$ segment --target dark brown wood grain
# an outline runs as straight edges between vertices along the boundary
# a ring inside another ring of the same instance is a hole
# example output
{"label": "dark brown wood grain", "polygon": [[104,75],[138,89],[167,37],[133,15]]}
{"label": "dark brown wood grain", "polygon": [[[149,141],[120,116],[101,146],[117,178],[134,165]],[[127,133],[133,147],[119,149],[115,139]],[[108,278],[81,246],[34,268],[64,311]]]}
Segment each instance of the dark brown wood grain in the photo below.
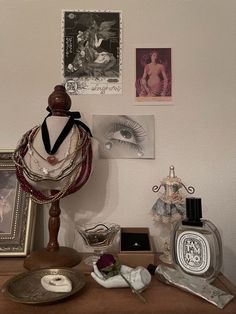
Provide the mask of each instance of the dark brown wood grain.
{"label": "dark brown wood grain", "polygon": [[65,87],[62,85],[58,85],[56,86],[55,86],[54,90],[50,95],[48,99],[48,104],[50,109],[52,113],[52,115],[56,115],[63,116],[67,114],[65,112],[70,110],[71,104],[71,100],[70,96],[66,93]]}
{"label": "dark brown wood grain", "polygon": [[[69,298],[59,302],[47,305],[29,305],[13,302],[0,292],[0,313],[23,314],[42,314],[46,313],[51,314],[59,314],[63,313],[70,314],[135,314],[157,314],[155,313],[166,314],[232,314],[236,314],[236,299],[234,299],[222,310],[198,297],[185,292],[173,287],[164,284],[153,277],[150,286],[142,293],[148,303],[144,304],[127,288],[106,289],[96,283],[92,278],[88,272],[86,272],[86,285],[80,292]],[[0,286],[15,274],[23,270],[23,259],[17,258],[0,258]],[[226,278],[221,273],[214,283],[214,285],[228,292],[235,293],[236,287]],[[80,264],[74,268],[81,269]]]}

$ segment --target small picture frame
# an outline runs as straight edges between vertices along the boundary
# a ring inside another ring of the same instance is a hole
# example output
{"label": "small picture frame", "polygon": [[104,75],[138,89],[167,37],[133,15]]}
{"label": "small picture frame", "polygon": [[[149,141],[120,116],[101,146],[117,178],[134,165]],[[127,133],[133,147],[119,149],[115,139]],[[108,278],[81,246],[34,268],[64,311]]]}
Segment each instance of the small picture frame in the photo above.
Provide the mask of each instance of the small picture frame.
{"label": "small picture frame", "polygon": [[33,237],[35,218],[35,211],[36,205],[27,193],[23,191],[17,179],[14,163],[12,159],[13,151],[7,150],[0,150],[0,257],[9,256],[26,256],[31,251],[33,242]]}

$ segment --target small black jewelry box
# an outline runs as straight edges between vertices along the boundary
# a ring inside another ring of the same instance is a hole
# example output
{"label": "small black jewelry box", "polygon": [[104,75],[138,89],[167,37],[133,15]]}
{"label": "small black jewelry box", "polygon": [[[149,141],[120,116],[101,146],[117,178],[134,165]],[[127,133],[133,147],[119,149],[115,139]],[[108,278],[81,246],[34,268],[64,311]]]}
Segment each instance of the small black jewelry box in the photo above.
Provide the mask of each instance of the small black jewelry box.
{"label": "small black jewelry box", "polygon": [[120,243],[120,249],[119,258],[122,263],[131,267],[142,266],[146,267],[150,263],[154,263],[154,254],[151,241],[149,232],[149,228],[143,227],[127,227],[121,228]]}
{"label": "small black jewelry box", "polygon": [[121,232],[121,251],[150,251],[151,247],[150,246],[149,236],[148,233],[142,232],[138,233],[128,232]]}

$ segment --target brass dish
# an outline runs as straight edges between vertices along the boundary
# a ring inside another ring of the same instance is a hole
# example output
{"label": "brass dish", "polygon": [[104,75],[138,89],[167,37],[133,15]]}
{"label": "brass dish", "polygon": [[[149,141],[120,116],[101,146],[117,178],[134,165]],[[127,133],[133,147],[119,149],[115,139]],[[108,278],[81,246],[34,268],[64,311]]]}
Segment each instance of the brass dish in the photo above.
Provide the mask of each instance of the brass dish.
{"label": "brass dish", "polygon": [[[39,304],[56,302],[63,299],[68,297],[74,294],[83,288],[85,284],[85,276],[79,271],[68,268],[59,268],[55,269],[41,269],[33,271],[24,272],[15,276],[11,278],[3,285],[2,290],[3,294],[16,302],[24,303],[29,304]],[[45,290],[41,284],[41,278],[46,275],[63,275],[70,279],[72,284],[72,290],[69,292],[52,292]]]}

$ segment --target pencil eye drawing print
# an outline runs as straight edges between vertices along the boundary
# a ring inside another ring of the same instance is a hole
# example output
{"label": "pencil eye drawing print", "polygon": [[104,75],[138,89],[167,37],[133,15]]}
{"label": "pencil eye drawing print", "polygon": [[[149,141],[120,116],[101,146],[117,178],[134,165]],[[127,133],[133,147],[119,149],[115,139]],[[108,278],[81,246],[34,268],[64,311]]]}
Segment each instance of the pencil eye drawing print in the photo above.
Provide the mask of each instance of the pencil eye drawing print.
{"label": "pencil eye drawing print", "polygon": [[140,102],[145,101],[170,101],[172,94],[172,81],[171,58],[171,48],[136,48],[136,80],[135,84],[136,88],[136,100]]}
{"label": "pencil eye drawing print", "polygon": [[93,115],[93,134],[99,143],[99,154],[101,158],[126,158],[149,159],[155,159],[154,134],[154,115],[149,115]]}
{"label": "pencil eye drawing print", "polygon": [[122,74],[121,70],[122,64],[121,52],[122,32],[122,23],[121,12],[75,10],[73,11],[63,11],[62,16],[62,31],[63,35],[62,46],[62,55],[63,63],[62,68],[65,85],[67,92],[72,95],[87,94],[122,94]]}
{"label": "pencil eye drawing print", "polygon": [[0,173],[0,233],[10,233],[11,229],[12,218],[14,205],[16,184],[15,175],[13,171],[9,171],[3,170]]}

